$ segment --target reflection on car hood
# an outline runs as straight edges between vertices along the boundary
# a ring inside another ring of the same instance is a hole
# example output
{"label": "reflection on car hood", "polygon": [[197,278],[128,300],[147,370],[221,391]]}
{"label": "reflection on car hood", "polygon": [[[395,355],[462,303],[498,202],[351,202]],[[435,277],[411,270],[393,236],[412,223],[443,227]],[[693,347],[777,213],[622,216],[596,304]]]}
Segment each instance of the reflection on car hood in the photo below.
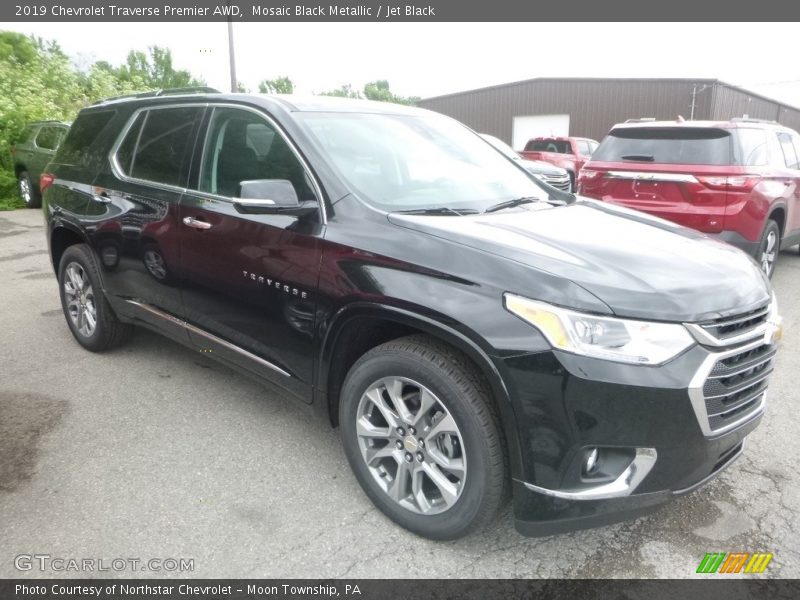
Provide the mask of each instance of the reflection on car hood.
{"label": "reflection on car hood", "polygon": [[[645,214],[585,199],[568,206],[555,208],[539,203],[490,214],[446,217],[390,214],[388,219],[394,224],[487,252],[572,281],[603,301],[619,316],[669,321],[700,321],[741,312],[770,300],[769,283],[754,261],[739,250],[697,232]],[[524,290],[515,281],[508,281],[507,291],[532,295],[527,281]]]}

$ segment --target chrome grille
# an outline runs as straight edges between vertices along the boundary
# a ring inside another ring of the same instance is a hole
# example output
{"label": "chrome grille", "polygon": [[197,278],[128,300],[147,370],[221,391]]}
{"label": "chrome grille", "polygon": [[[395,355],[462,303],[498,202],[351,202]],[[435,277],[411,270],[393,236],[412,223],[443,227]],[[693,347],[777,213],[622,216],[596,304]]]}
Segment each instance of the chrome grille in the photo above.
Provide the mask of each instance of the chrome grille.
{"label": "chrome grille", "polygon": [[562,175],[543,175],[542,178],[545,182],[554,187],[562,191],[571,192],[571,184],[570,180],[569,175],[566,174]]}
{"label": "chrome grille", "polygon": [[766,323],[769,312],[769,305],[765,305],[755,310],[729,317],[698,324],[704,331],[721,341],[725,342],[734,337],[738,337],[744,335]]}
{"label": "chrome grille", "polygon": [[714,350],[709,353],[690,384],[689,393],[699,424],[705,436],[718,435],[734,428],[754,418],[762,412],[765,405],[769,378],[774,368],[774,358],[778,349],[773,337],[780,326],[780,319],[776,314],[777,305],[768,304],[730,317],[696,323],[685,323],[686,327],[700,344]]}
{"label": "chrome grille", "polygon": [[775,345],[763,344],[714,362],[710,373],[703,386],[705,405],[710,430],[715,431],[723,428],[730,423],[738,423],[761,406],[768,384],[768,379],[773,370],[773,359],[776,353]]}

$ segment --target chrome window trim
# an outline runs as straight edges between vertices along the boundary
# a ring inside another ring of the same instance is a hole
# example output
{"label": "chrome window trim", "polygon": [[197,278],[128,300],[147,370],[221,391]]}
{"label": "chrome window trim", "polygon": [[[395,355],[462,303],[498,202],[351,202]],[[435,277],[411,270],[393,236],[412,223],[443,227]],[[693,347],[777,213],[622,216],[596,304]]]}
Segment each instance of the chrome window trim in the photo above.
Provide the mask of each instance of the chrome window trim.
{"label": "chrome window trim", "polygon": [[162,319],[170,322],[188,331],[201,336],[215,343],[241,355],[286,377],[293,377],[290,373],[270,362],[238,346],[170,314],[160,310],[148,304],[132,299],[127,299],[126,302],[136,307]]}
{"label": "chrome window trim", "polygon": [[[180,193],[185,193],[187,188],[150,180],[142,179],[129,176],[123,171],[117,159],[117,154],[119,149],[139,115],[143,112],[154,110],[182,108],[199,108],[204,110],[208,108],[208,103],[175,103],[141,107],[135,110],[129,118],[116,140],[109,153],[108,157],[114,176],[123,181],[130,183],[151,186],[166,191],[170,191]],[[140,140],[137,139],[137,148]],[[143,123],[142,131],[145,128]]]}
{"label": "chrome window trim", "polygon": [[581,490],[554,490],[519,480],[527,489],[545,495],[561,499],[572,500],[597,500],[624,497],[632,494],[651,471],[657,460],[657,452],[655,448],[637,448],[635,457],[624,471],[614,481]]}
{"label": "chrome window trim", "polygon": [[[261,110],[245,105],[226,102],[211,102],[205,105],[210,109],[223,108],[228,108],[252,112],[266,121],[285,142],[302,166],[314,189],[319,207],[323,225],[327,225],[327,212],[320,185],[309,165],[302,155],[297,147],[273,118]],[[187,188],[184,192],[190,192],[199,196],[228,202],[232,204],[244,204],[248,200],[211,193],[193,188]],[[207,142],[211,122],[210,118],[202,139],[203,147],[200,160],[199,170],[203,168],[205,157]]]}
{"label": "chrome window trim", "polygon": [[763,413],[766,407],[767,390],[765,389],[756,408],[740,418],[718,429],[711,429],[706,404],[706,398],[703,391],[705,383],[710,376],[714,365],[720,360],[761,347],[767,343],[763,337],[745,345],[722,352],[713,352],[708,354],[691,380],[688,391],[691,403],[701,430],[705,437],[714,437],[724,434],[757,417]]}

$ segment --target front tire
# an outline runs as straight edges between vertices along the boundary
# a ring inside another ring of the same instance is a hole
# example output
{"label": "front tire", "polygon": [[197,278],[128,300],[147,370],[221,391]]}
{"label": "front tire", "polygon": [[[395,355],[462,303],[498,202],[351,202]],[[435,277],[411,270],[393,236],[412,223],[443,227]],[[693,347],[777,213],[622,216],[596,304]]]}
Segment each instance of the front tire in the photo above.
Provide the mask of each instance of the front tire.
{"label": "front tire", "polygon": [[344,383],[340,396],[339,420],[345,453],[358,481],[371,501],[394,522],[419,535],[436,540],[456,539],[492,523],[508,494],[507,463],[501,429],[485,383],[466,357],[434,339],[423,336],[412,336],[388,342],[369,351],[353,365]]}
{"label": "front tire", "polygon": [[98,270],[90,249],[86,244],[78,244],[68,247],[63,253],[59,267],[58,275],[61,303],[67,323],[75,339],[85,348],[93,352],[102,352],[121,344],[128,336],[131,327],[120,322],[109,305],[102,290]]}
{"label": "front tire", "polygon": [[27,208],[39,208],[41,205],[41,198],[31,180],[28,171],[22,171],[17,175],[18,185],[18,191],[20,198]]}
{"label": "front tire", "polygon": [[777,223],[772,220],[768,220],[762,235],[757,258],[762,270],[770,279],[773,274],[780,250],[781,234]]}

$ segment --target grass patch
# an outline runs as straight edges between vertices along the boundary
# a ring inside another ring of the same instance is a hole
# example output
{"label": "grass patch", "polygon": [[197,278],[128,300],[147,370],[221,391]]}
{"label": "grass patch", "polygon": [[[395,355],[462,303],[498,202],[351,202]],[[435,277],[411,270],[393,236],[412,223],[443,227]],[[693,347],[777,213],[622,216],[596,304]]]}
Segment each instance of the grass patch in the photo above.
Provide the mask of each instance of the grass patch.
{"label": "grass patch", "polygon": [[0,211],[4,211],[13,210],[21,208],[24,208],[24,203],[17,197],[13,196],[11,197],[0,197]]}

